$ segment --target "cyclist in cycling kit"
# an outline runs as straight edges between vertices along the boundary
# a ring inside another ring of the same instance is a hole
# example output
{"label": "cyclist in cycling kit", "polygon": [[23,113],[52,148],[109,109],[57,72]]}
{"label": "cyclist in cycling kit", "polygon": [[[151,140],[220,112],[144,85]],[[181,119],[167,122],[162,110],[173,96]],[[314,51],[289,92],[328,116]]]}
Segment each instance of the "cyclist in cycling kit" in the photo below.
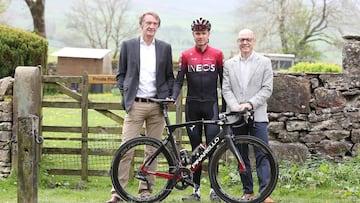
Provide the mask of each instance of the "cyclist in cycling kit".
{"label": "cyclist in cycling kit", "polygon": [[[176,80],[174,84],[173,93],[173,98],[176,99],[180,93],[185,75],[186,75],[187,85],[187,93],[185,109],[185,113],[186,121],[191,121],[205,119],[218,119],[219,112],[217,86],[219,78],[221,84],[222,78],[223,58],[223,54],[220,50],[213,48],[208,45],[211,26],[210,22],[202,17],[193,21],[191,28],[195,43],[195,46],[183,52],[180,59],[178,72]],[[210,142],[216,135],[220,131],[219,126],[208,124],[204,126],[198,125],[187,127],[187,131],[191,144],[193,150],[202,143],[202,132],[204,128],[206,139],[206,143]],[[200,200],[200,189],[195,187],[193,192],[190,196],[182,198],[183,201],[192,200]],[[201,170],[201,166],[194,174],[194,182],[200,186]],[[220,200],[212,189],[210,191],[210,200]]]}

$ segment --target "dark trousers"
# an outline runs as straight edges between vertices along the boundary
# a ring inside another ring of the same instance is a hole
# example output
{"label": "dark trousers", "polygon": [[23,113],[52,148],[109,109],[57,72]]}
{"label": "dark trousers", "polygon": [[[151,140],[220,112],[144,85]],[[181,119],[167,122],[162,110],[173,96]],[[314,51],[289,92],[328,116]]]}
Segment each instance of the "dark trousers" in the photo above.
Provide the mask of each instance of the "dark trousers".
{"label": "dark trousers", "polygon": [[[243,185],[243,194],[249,194],[254,193],[253,188],[253,177],[252,177],[250,161],[248,156],[249,152],[249,147],[245,144],[240,144],[238,147],[240,153],[245,163],[247,172],[244,174],[240,174]],[[251,136],[254,136],[262,140],[268,145],[268,135],[267,128],[268,122],[255,122],[253,126],[244,126],[237,128],[233,128],[234,135],[245,135],[250,133]],[[270,178],[270,170],[268,161],[263,161],[267,159],[261,159],[265,156],[263,153],[255,148],[254,150],[256,161],[256,170],[258,178],[259,184],[259,192],[266,186]]]}
{"label": "dark trousers", "polygon": [[[186,121],[192,121],[204,119],[207,120],[213,120],[218,119],[219,110],[217,101],[204,102],[196,101],[191,101],[187,100],[186,102],[185,109]],[[193,151],[202,141],[203,128],[205,133],[206,145],[215,137],[220,130],[219,126],[214,124],[207,124],[203,125],[199,125],[187,126],[187,131]],[[195,183],[200,185],[202,166],[200,166],[197,171],[195,171],[193,178]],[[210,157],[213,154],[209,154]]]}

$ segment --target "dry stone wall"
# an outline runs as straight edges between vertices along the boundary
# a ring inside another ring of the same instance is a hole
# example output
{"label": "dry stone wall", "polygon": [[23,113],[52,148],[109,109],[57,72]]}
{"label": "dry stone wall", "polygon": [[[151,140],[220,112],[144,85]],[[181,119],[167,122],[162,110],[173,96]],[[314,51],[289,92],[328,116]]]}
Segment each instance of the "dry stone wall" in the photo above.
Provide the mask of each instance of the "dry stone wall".
{"label": "dry stone wall", "polygon": [[343,61],[343,73],[339,74],[292,74],[276,73],[274,77],[274,91],[272,97],[268,100],[269,105],[268,112],[270,120],[269,127],[270,143],[272,148],[280,159],[289,159],[299,161],[304,161],[310,154],[314,155],[318,155],[332,160],[339,161],[349,157],[353,157],[359,154],[360,142],[360,37],[352,36],[344,36]]}
{"label": "dry stone wall", "polygon": [[0,80],[0,179],[4,178],[9,176],[11,172],[11,160],[12,132],[13,120],[12,107],[12,103],[11,99],[5,99],[5,96],[12,93],[13,78],[8,77]]}

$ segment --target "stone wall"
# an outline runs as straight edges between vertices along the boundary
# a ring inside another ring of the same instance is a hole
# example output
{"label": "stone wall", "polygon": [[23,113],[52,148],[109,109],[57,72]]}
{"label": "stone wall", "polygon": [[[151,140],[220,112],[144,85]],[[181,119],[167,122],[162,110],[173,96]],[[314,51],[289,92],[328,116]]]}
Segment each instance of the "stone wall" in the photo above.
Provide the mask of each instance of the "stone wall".
{"label": "stone wall", "polygon": [[12,105],[12,101],[11,96],[7,96],[12,94],[13,79],[9,77],[0,80],[0,179],[5,178],[9,176],[11,171],[11,162],[12,130],[13,122]]}
{"label": "stone wall", "polygon": [[270,121],[269,125],[270,145],[280,159],[289,159],[299,161],[304,161],[310,154],[317,155],[336,161],[340,161],[346,158],[358,155],[360,144],[360,37],[350,36],[344,37],[343,60],[343,74],[290,74],[276,73],[274,77],[274,91],[272,96],[268,102],[270,107],[268,108]]}

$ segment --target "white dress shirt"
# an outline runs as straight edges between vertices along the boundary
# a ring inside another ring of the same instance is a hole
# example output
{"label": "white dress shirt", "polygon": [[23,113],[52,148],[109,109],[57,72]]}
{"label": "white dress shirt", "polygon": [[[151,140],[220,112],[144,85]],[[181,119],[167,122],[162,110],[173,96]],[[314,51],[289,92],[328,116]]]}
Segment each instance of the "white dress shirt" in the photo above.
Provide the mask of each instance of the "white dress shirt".
{"label": "white dress shirt", "polygon": [[247,59],[244,59],[240,54],[240,66],[241,86],[243,91],[245,92],[247,88],[248,83],[250,78],[250,70],[253,64],[253,54],[254,56],[253,52]]}
{"label": "white dress shirt", "polygon": [[142,37],[141,36],[140,43],[140,75],[139,88],[136,96],[142,98],[147,98],[154,97],[156,94],[156,61],[155,42],[155,38],[150,45],[146,44]]}

